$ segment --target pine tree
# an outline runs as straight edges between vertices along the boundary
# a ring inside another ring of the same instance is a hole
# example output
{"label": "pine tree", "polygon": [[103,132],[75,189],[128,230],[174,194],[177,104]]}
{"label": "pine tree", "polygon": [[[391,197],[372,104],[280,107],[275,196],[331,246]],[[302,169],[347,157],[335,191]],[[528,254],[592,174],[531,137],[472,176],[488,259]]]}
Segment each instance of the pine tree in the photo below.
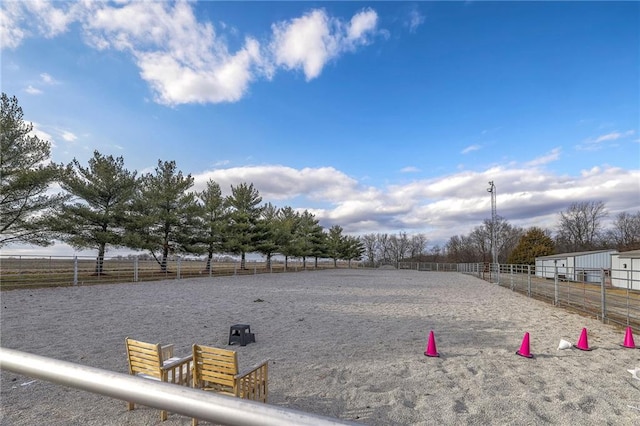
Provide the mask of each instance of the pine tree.
{"label": "pine tree", "polygon": [[159,265],[163,273],[167,271],[168,257],[170,253],[185,252],[190,253],[197,252],[196,241],[198,207],[194,193],[187,191],[193,186],[194,180],[191,175],[184,176],[181,171],[177,171],[175,161],[167,161],[163,162],[159,160],[154,174],[149,173],[141,177],[139,191],[134,203],[129,224],[129,247],[139,249],[148,250]]}
{"label": "pine tree", "polygon": [[226,237],[225,233],[228,217],[228,209],[226,205],[225,199],[222,195],[219,184],[209,179],[205,190],[197,193],[197,196],[201,202],[198,212],[198,216],[200,223],[201,232],[197,233],[197,244],[203,245],[207,254],[207,259],[206,270],[210,272],[212,259],[214,253],[219,253],[223,251]]}
{"label": "pine tree", "polygon": [[89,161],[89,165],[86,169],[75,159],[67,166],[66,171],[61,180],[61,187],[73,196],[72,201],[63,206],[56,225],[61,235],[61,239],[77,249],[98,249],[98,254],[95,271],[98,275],[103,273],[103,261],[107,246],[119,247],[124,245],[124,224],[126,213],[135,194],[136,184],[136,172],[130,172],[124,168],[124,161],[122,157],[104,156],[95,150],[94,155]]}
{"label": "pine tree", "polygon": [[320,255],[323,251],[319,244],[322,240],[322,236],[323,231],[317,219],[309,212],[306,209],[299,217],[297,226],[294,237],[297,242],[298,255],[302,257],[303,261],[303,269],[306,269],[306,261],[307,257]]}
{"label": "pine tree", "polygon": [[278,224],[277,228],[276,239],[280,252],[285,258],[285,270],[287,270],[289,257],[297,256],[301,251],[299,247],[297,238],[298,234],[297,230],[301,216],[290,207],[287,206],[279,210],[278,219]]}
{"label": "pine tree", "polygon": [[48,194],[50,187],[59,177],[60,167],[49,162],[50,152],[50,142],[42,140],[32,134],[33,124],[24,122],[22,109],[19,105],[17,98],[2,93],[1,98],[0,129],[0,247],[10,243],[25,243],[44,246],[53,245],[52,220],[55,211],[66,198],[63,194]]}
{"label": "pine tree", "polygon": [[272,256],[280,250],[280,247],[278,243],[279,221],[279,209],[270,203],[268,203],[263,206],[261,215],[256,227],[256,252],[263,254],[266,258],[266,267],[269,271],[271,267]]}
{"label": "pine tree", "polygon": [[329,257],[333,259],[334,263],[334,267],[337,267],[337,260],[343,258],[344,254],[344,239],[342,234],[343,228],[338,225],[333,225],[329,230],[327,238],[327,253]]}
{"label": "pine tree", "polygon": [[242,183],[235,187],[231,186],[232,194],[226,198],[228,207],[230,207],[229,238],[226,245],[229,252],[241,255],[241,269],[245,269],[246,257],[246,253],[250,253],[256,249],[258,235],[256,227],[263,209],[259,205],[262,200],[257,189],[254,188],[253,184]]}
{"label": "pine tree", "polygon": [[554,243],[551,237],[547,235],[543,229],[536,227],[532,227],[521,237],[518,243],[506,262],[512,264],[535,265],[535,257],[546,256],[554,253]]}

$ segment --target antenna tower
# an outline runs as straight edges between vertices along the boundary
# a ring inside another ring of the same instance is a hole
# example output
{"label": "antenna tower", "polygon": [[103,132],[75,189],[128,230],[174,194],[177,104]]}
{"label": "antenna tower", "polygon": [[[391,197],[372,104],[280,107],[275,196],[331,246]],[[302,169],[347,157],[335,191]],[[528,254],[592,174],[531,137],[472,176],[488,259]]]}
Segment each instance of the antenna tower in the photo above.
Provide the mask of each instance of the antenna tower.
{"label": "antenna tower", "polygon": [[491,243],[492,263],[498,263],[497,254],[496,228],[497,224],[496,188],[493,181],[490,181],[489,183],[490,187],[486,190],[491,194]]}

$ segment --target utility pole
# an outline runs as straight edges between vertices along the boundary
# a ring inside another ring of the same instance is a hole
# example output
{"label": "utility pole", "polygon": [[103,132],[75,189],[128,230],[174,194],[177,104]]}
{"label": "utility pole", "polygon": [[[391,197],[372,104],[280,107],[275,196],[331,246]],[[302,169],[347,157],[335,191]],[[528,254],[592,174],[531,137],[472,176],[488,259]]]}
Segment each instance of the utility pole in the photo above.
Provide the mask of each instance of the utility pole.
{"label": "utility pole", "polygon": [[496,229],[497,216],[496,195],[496,189],[493,181],[488,182],[490,186],[487,190],[491,195],[491,244],[492,262],[496,264],[498,263],[497,252]]}

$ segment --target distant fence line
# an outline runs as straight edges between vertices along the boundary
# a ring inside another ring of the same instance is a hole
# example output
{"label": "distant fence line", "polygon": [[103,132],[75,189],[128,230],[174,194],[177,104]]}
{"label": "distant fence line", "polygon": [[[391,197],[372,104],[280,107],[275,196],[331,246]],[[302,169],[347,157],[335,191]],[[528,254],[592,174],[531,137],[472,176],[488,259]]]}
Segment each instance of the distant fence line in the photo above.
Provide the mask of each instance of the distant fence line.
{"label": "distant fence line", "polygon": [[[335,267],[333,260],[324,259],[316,264],[314,259],[290,259],[285,267],[284,261],[273,260],[270,265],[263,261],[247,261],[242,269],[240,261],[214,261],[207,267],[206,259],[186,259],[176,258],[169,261],[164,271],[155,260],[116,257],[103,259],[101,274],[95,273],[96,259],[92,257],[71,256],[47,257],[0,255],[0,286],[1,290],[58,286],[72,286],[190,278],[292,272],[307,270],[343,268],[363,268],[363,262],[338,262]],[[548,268],[523,265],[479,263],[451,263],[399,262],[397,268],[421,271],[454,272],[469,274],[534,298],[591,315],[603,321],[640,327],[640,281],[636,271],[604,269]]]}
{"label": "distant fence line", "polygon": [[[106,257],[102,260],[100,273],[96,272],[97,258],[86,256],[46,256],[0,255],[0,288],[4,290],[13,289],[58,286],[76,286],[100,284],[151,281],[157,280],[256,274],[267,273],[297,272],[303,270],[334,269],[334,260],[319,260],[316,267],[315,259],[307,259],[305,263],[300,259],[289,259],[286,265],[282,260],[272,260],[269,266],[265,261],[246,261],[243,269],[240,261],[220,261],[212,260],[208,266],[206,259],[196,259],[176,258],[169,260],[163,271],[156,260],[143,260],[136,258]],[[359,262],[337,262],[336,268],[352,268],[361,267]]]}
{"label": "distant fence line", "polygon": [[536,299],[546,301],[554,305],[578,311],[595,317],[606,323],[613,323],[624,326],[640,327],[640,279],[637,271],[626,269],[612,269],[537,267],[529,265],[475,263],[443,264],[407,262],[399,264],[399,268],[426,271],[454,271],[472,275],[489,282],[497,284]]}

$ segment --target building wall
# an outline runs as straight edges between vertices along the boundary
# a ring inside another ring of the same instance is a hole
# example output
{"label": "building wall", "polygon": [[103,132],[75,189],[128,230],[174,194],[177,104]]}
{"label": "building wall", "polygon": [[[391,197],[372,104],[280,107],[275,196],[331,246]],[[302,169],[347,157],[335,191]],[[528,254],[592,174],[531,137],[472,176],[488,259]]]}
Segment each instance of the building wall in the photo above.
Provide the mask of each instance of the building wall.
{"label": "building wall", "polygon": [[625,257],[624,254],[615,254],[611,256],[611,283],[613,287],[635,290],[640,290],[640,258]]}
{"label": "building wall", "polygon": [[602,268],[608,270],[611,268],[611,256],[616,250],[577,254],[567,254],[567,256],[558,255],[551,258],[536,259],[536,276],[548,278],[553,278],[557,260],[557,271],[558,275],[568,280],[584,282],[601,283]]}
{"label": "building wall", "polygon": [[[536,276],[547,278],[555,278],[555,268],[557,265],[557,271],[558,275],[562,275],[567,276],[568,270],[572,269],[573,262],[573,258],[569,257],[562,258],[546,259],[536,259],[536,267],[535,272]],[[557,261],[557,264],[554,262]]]}

